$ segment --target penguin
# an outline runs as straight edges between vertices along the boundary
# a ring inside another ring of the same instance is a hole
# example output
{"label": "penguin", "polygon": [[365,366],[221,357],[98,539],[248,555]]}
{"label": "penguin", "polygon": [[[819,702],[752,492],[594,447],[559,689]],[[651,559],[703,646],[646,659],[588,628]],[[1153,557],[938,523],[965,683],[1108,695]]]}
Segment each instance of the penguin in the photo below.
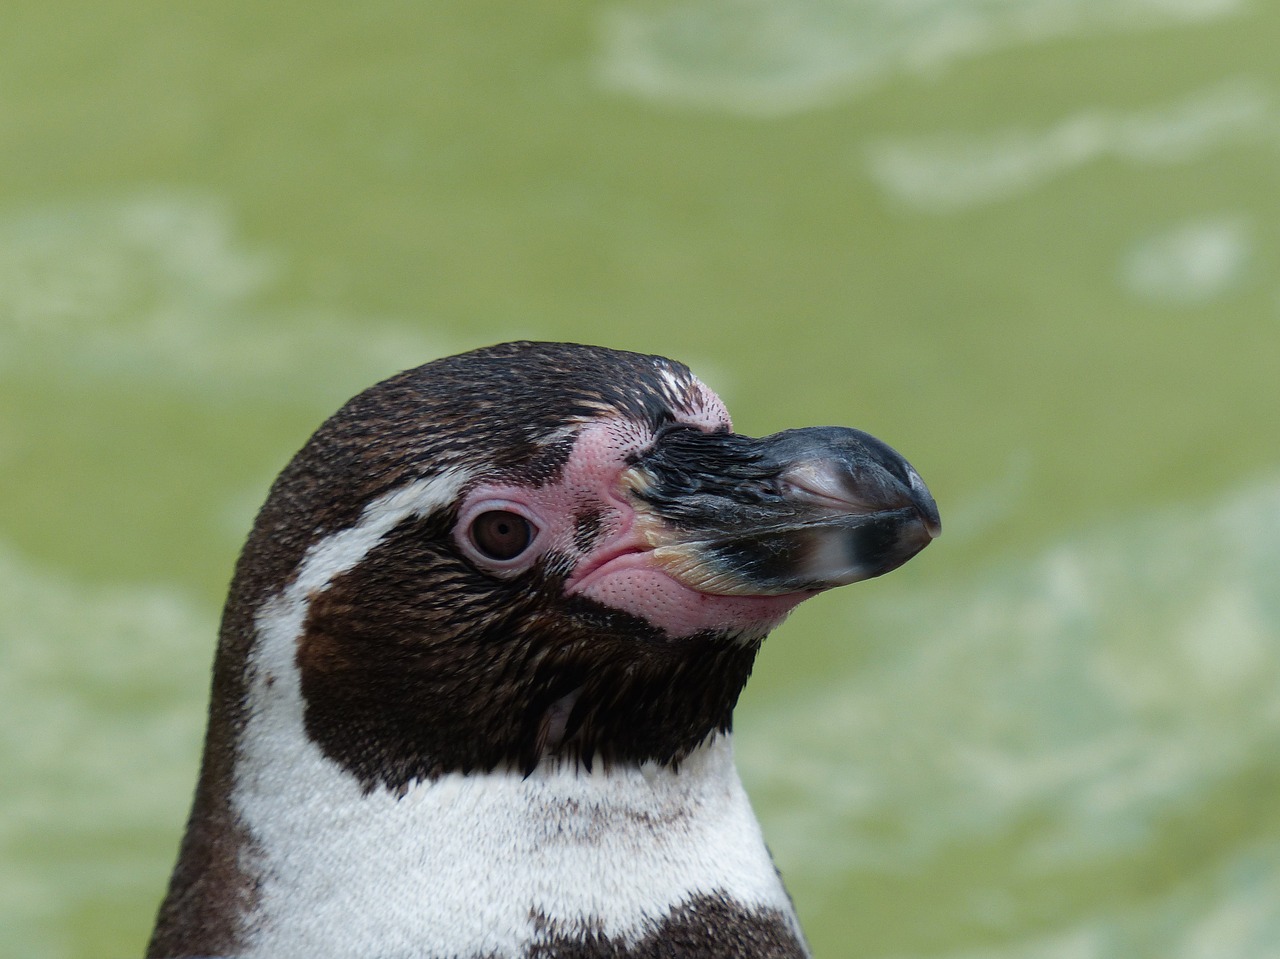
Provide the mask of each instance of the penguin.
{"label": "penguin", "polygon": [[731,716],[763,639],[798,603],[826,589],[887,573],[913,557],[941,532],[937,505],[915,470],[889,446],[851,427],[804,427],[757,439],[734,432],[724,404],[684,365],[662,357],[575,344],[516,342],[475,350],[408,370],[362,392],[320,426],[274,482],[237,562],[223,616],[213,671],[206,741],[193,806],[146,956],[365,959],[796,959],[810,951],[734,765]]}

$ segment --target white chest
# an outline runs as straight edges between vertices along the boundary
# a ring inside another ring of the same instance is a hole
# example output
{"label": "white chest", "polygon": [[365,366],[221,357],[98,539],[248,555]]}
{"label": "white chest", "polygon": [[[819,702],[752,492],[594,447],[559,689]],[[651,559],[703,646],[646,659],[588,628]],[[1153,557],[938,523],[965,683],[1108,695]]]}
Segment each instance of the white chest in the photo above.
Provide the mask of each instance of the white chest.
{"label": "white chest", "polygon": [[527,778],[505,773],[449,776],[416,786],[401,798],[380,790],[364,796],[355,780],[315,751],[303,768],[291,768],[287,781],[273,776],[269,764],[238,779],[234,803],[256,842],[252,871],[262,879],[246,953],[261,956],[523,956],[550,919],[562,929],[580,927],[634,943],[674,907],[699,894],[723,893],[745,906],[792,912],[732,762],[731,744],[723,737],[698,752],[675,774],[668,770],[537,771]]}

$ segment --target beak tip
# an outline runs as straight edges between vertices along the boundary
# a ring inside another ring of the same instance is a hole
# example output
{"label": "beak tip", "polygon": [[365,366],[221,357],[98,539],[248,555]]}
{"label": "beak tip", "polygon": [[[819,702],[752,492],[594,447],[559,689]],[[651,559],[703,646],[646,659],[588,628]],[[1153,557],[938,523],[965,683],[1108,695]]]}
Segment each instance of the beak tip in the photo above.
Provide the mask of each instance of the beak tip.
{"label": "beak tip", "polygon": [[942,529],[939,509],[935,500],[927,486],[914,468],[904,462],[906,469],[908,484],[908,493],[914,506],[919,513],[924,526],[928,532],[930,539],[936,538],[941,535]]}
{"label": "beak tip", "polygon": [[930,540],[938,538],[942,532],[942,526],[939,511],[935,502],[930,497],[927,504],[917,504],[922,523],[929,536]]}

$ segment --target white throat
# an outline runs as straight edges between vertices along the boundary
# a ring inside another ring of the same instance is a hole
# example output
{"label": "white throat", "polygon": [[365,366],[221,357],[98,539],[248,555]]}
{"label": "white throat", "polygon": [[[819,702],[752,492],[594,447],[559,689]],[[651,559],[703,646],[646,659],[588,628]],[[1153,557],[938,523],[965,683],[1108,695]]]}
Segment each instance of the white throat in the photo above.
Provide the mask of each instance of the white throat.
{"label": "white throat", "polygon": [[677,907],[702,894],[724,894],[745,907],[792,912],[732,762],[732,746],[725,737],[697,751],[680,770],[623,768],[589,773],[539,769],[526,779],[517,773],[451,774],[413,786],[401,797],[379,788],[365,796],[356,780],[315,751],[283,776],[239,776],[234,802],[256,843],[253,866],[261,881],[245,955],[278,957],[525,956],[552,922],[562,935],[591,930],[634,944]]}

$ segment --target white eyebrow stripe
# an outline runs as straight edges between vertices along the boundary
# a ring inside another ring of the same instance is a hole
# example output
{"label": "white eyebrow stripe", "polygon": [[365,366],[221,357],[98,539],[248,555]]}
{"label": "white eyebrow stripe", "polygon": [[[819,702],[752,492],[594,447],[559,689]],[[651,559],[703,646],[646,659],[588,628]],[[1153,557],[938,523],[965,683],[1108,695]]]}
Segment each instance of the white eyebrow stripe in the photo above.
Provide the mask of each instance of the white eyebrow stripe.
{"label": "white eyebrow stripe", "polygon": [[469,470],[449,469],[430,477],[413,481],[370,502],[355,525],[330,535],[308,549],[300,565],[298,574],[277,599],[284,601],[304,600],[327,587],[334,579],[358,565],[378,543],[405,519],[423,517],[453,502],[472,474]]}

